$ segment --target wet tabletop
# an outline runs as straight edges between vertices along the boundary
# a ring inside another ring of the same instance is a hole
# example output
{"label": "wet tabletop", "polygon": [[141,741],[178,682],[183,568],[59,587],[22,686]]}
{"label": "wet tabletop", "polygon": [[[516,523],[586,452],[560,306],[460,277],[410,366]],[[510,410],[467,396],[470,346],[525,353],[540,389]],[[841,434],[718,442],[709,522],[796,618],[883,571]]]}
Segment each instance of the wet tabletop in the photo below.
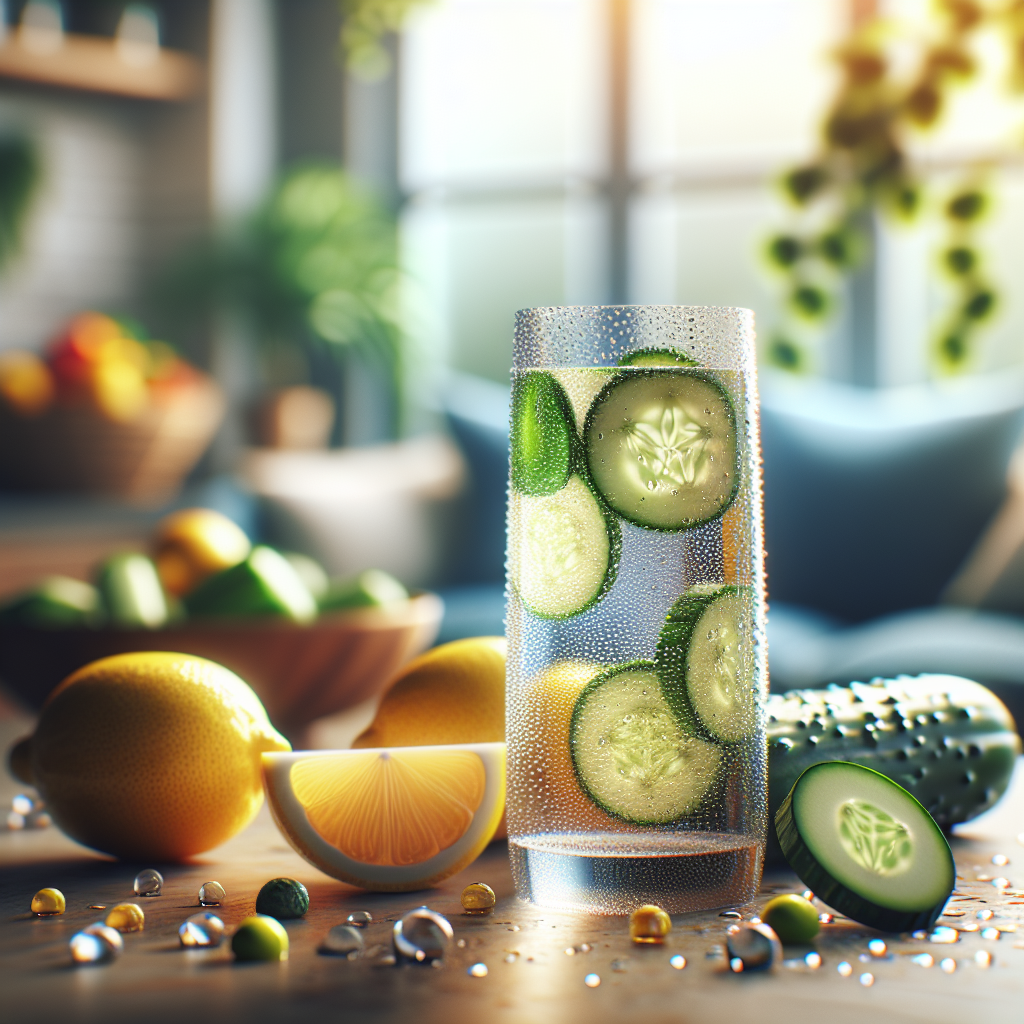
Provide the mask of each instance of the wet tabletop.
{"label": "wet tabletop", "polygon": [[[1024,847],[1016,838],[1024,829],[1024,772],[1018,771],[1012,791],[999,807],[953,844],[960,875],[957,892],[939,923],[953,930],[939,935],[955,942],[884,936],[840,918],[825,926],[812,946],[786,948],[786,960],[770,973],[732,973],[718,950],[735,915],[678,915],[665,946],[632,946],[625,919],[578,916],[536,908],[515,900],[504,844],[493,844],[476,864],[438,889],[411,894],[368,895],[335,882],[308,865],[286,845],[264,810],[249,829],[221,848],[189,865],[156,865],[166,877],[161,897],[134,898],[132,882],[140,866],[108,861],[81,848],[53,829],[0,833],[0,1020],[14,1024],[36,1021],[372,1021],[417,1024],[464,1021],[744,1021],[829,1024],[874,1022],[1024,1022]],[[287,963],[234,964],[228,948],[183,951],[177,940],[177,925],[198,910],[198,889],[206,881],[218,880],[228,893],[219,912],[229,928],[253,911],[256,893],[265,880],[284,874],[305,883],[312,903],[304,920],[286,922],[292,948]],[[423,903],[450,917],[456,941],[442,967],[381,964],[396,916]],[[108,966],[73,967],[67,941],[74,932],[105,914],[88,906],[126,901],[138,901],[147,915],[143,932],[125,935],[125,954]],[[365,932],[368,955],[353,961],[316,952],[327,931],[357,909],[371,912],[374,921]],[[497,891],[497,909],[487,917],[470,917],[460,910],[461,888],[480,879]],[[66,915],[40,919],[29,913],[30,897],[45,885],[61,889],[68,900]],[[793,875],[780,871],[766,875],[763,895],[804,890]],[[16,790],[6,777],[0,785],[5,807]],[[804,958],[811,951],[819,952],[822,965],[812,968]],[[886,947],[873,956],[868,942],[883,937]],[[755,904],[734,909],[747,919],[757,911]],[[470,975],[471,965],[486,964],[484,977]],[[681,970],[669,962],[680,955],[687,961]],[[594,988],[585,983],[588,974],[600,978]]]}

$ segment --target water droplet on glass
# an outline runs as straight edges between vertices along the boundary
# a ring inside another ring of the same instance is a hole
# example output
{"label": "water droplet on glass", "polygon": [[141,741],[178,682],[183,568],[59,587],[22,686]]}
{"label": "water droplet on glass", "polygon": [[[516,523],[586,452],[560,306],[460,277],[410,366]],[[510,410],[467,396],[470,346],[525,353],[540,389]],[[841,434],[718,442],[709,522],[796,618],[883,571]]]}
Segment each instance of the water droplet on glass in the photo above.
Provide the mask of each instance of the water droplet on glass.
{"label": "water droplet on glass", "polygon": [[207,906],[219,905],[226,898],[226,892],[223,886],[217,881],[208,881],[201,886],[199,891],[198,898],[200,905]]}
{"label": "water droplet on glass", "polygon": [[[732,919],[735,920],[741,920],[742,916],[739,912],[732,910],[727,910],[720,913],[719,917]],[[708,639],[711,639],[710,634]]]}
{"label": "water droplet on glass", "polygon": [[164,879],[161,873],[154,869],[144,869],[135,877],[133,888],[136,895],[146,897],[154,897],[160,895],[164,883]]}
{"label": "water droplet on glass", "polygon": [[881,939],[873,939],[868,942],[868,949],[871,954],[876,957],[881,957],[885,955],[887,951],[887,946],[885,941]]}
{"label": "water droplet on glass", "polygon": [[925,953],[915,955],[911,958],[913,963],[924,968],[929,968],[933,966],[934,960],[931,954]]}
{"label": "water droplet on glass", "polygon": [[939,967],[944,973],[951,974],[955,972],[957,965],[955,960],[951,958],[945,958],[939,962]]}
{"label": "water droplet on glass", "polygon": [[594,988],[598,987],[601,983],[601,977],[595,973],[590,973],[585,976],[584,983],[587,987]]}
{"label": "water droplet on glass", "polygon": [[837,966],[837,972],[843,977],[848,977],[852,975],[853,971],[852,965],[846,961],[842,961]]}
{"label": "water droplet on glass", "polygon": [[319,952],[329,955],[343,956],[353,959],[362,953],[364,946],[364,939],[360,930],[352,925],[342,924],[331,928],[320,945]]}
{"label": "water droplet on glass", "polygon": [[370,912],[364,911],[354,911],[347,916],[346,920],[346,924],[360,928],[366,928],[372,921],[372,916]]}
{"label": "water droplet on glass", "polygon": [[875,980],[874,975],[868,972],[865,972],[860,975],[859,980],[860,984],[865,987],[871,987],[874,983]]}
{"label": "water droplet on glass", "polygon": [[730,928],[726,943],[727,951],[730,961],[737,959],[741,961],[745,970],[754,970],[769,969],[782,960],[782,950],[781,945],[774,931],[768,925],[743,923]]}
{"label": "water droplet on glass", "polygon": [[443,958],[453,937],[453,930],[449,921],[440,914],[425,907],[420,907],[408,913],[395,922],[393,929],[393,941],[396,954],[410,961],[421,962]]}
{"label": "water droplet on glass", "polygon": [[804,961],[807,966],[812,969],[816,969],[820,967],[822,963],[822,958],[819,953],[813,951],[806,954]]}
{"label": "water droplet on glass", "polygon": [[188,917],[179,927],[178,932],[179,941],[182,947],[191,948],[210,948],[219,946],[224,936],[225,927],[222,920],[216,915],[211,912],[201,912]]}
{"label": "water droplet on glass", "polygon": [[123,941],[119,932],[98,921],[72,936],[68,946],[74,963],[87,964],[99,964],[111,961],[123,951]]}
{"label": "water droplet on glass", "polygon": [[670,965],[675,969],[680,970],[685,968],[687,963],[686,958],[680,954],[675,954],[669,960]]}

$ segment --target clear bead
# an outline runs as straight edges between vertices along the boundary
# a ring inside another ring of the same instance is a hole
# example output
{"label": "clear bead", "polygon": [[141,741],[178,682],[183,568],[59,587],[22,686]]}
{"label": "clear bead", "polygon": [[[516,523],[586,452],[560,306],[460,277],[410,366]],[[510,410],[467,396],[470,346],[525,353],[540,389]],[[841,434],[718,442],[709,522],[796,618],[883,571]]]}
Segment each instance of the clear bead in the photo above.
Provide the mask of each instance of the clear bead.
{"label": "clear bead", "polygon": [[162,874],[154,869],[144,869],[138,873],[134,881],[133,887],[136,895],[146,897],[160,896],[164,882]]}
{"label": "clear bead", "polygon": [[347,916],[346,920],[346,924],[359,928],[366,928],[373,920],[371,913],[366,911],[354,911]]}
{"label": "clear bead", "polygon": [[225,930],[224,924],[220,918],[211,912],[203,912],[192,915],[181,924],[178,930],[180,945],[188,948],[197,947],[209,948],[218,946],[223,939]]}
{"label": "clear bead", "polygon": [[453,937],[453,930],[449,920],[426,907],[420,907],[408,913],[396,922],[393,929],[393,941],[396,954],[408,960],[424,963],[443,958]]}
{"label": "clear bead", "polygon": [[325,954],[348,957],[353,960],[363,952],[364,944],[364,939],[360,930],[352,925],[343,924],[331,928],[324,939],[320,947],[320,952]]}
{"label": "clear bead", "polygon": [[200,887],[198,898],[200,905],[205,906],[213,906],[220,905],[226,896],[226,892],[223,886],[217,881],[207,881]]}

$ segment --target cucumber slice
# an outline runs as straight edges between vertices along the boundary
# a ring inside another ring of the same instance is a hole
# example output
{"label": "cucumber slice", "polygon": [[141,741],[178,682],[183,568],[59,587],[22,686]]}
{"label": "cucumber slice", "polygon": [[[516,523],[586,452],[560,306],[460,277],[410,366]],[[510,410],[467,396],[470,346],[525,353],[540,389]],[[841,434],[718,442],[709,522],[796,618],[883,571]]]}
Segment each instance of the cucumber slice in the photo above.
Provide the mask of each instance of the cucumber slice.
{"label": "cucumber slice", "polygon": [[822,901],[854,920],[883,931],[904,932],[930,927],[941,913],[955,885],[955,866],[946,838],[922,805],[906,790],[874,770],[849,762],[827,762],[810,767],[800,777],[776,814],[775,823],[781,847],[792,869]]}
{"label": "cucumber slice", "polygon": [[656,663],[665,687],[666,699],[685,723],[695,719],[711,738],[727,742],[736,742],[746,739],[756,731],[758,719],[758,695],[754,677],[753,624],[753,595],[750,588],[712,584],[693,587],[670,609],[658,639]]}
{"label": "cucumber slice", "polygon": [[719,516],[734,501],[739,479],[737,435],[733,405],[721,385],[704,373],[684,370],[626,370],[605,386],[591,407],[584,430],[587,465],[592,482],[609,508],[637,526],[664,531],[688,529]]}
{"label": "cucumber slice", "polygon": [[510,581],[528,610],[543,618],[562,619],[585,611],[605,595],[615,579],[621,548],[621,532],[614,518],[607,514],[584,481],[574,474],[563,489],[549,496],[520,495],[513,490],[510,496],[510,530],[508,554]]}
{"label": "cucumber slice", "polygon": [[514,380],[512,395],[511,434],[511,480],[514,488],[526,495],[550,495],[566,486],[572,468],[574,451],[577,443],[576,425],[569,401],[561,385],[547,372],[530,371]]}
{"label": "cucumber slice", "polygon": [[570,725],[570,747],[578,783],[591,800],[608,813],[635,825],[656,825],[676,821],[697,811],[716,782],[722,757],[721,748],[686,729],[664,699],[660,681],[652,661],[639,661],[610,669],[589,682],[575,702]]}
{"label": "cucumber slice", "polygon": [[676,366],[696,366],[697,361],[683,354],[672,349],[644,348],[626,354],[619,360],[618,365],[623,366],[653,366],[657,367]]}

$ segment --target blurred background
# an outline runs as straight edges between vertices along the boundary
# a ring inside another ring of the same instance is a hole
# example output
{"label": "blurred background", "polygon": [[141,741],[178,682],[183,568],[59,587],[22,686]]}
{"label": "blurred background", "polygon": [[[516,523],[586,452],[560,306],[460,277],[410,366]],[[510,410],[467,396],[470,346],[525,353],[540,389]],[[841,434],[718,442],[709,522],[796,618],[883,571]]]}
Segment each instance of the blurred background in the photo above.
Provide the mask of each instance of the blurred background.
{"label": "blurred background", "polygon": [[745,306],[755,310],[760,350],[773,689],[924,670],[959,672],[987,682],[1010,701],[1024,677],[1024,456],[1013,462],[1024,416],[1024,6],[1012,0],[184,0],[125,5],[117,0],[7,0],[0,24],[0,598],[18,594],[52,573],[88,581],[111,553],[147,549],[154,525],[175,508],[209,506],[235,521],[251,539],[312,557],[340,580],[375,568],[445,599],[438,639],[502,632],[508,381],[514,310],[534,305],[658,303]]}

